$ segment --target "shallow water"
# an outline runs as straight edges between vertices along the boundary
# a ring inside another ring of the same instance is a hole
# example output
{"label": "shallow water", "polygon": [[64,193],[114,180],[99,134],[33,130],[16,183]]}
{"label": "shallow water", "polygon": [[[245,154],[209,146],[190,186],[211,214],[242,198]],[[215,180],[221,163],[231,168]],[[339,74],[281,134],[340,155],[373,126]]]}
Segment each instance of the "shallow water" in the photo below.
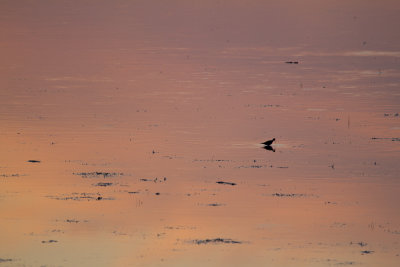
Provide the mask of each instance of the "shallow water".
{"label": "shallow water", "polygon": [[[0,209],[0,265],[9,266],[373,266],[398,266],[400,262],[399,164],[400,146],[400,37],[396,27],[400,23],[398,2],[389,0],[376,3],[323,1],[281,1],[277,3],[266,1],[212,1],[192,2],[88,1],[82,2],[56,1],[1,1],[0,6],[1,60],[0,67]],[[274,137],[274,152],[262,149],[260,143]]]}

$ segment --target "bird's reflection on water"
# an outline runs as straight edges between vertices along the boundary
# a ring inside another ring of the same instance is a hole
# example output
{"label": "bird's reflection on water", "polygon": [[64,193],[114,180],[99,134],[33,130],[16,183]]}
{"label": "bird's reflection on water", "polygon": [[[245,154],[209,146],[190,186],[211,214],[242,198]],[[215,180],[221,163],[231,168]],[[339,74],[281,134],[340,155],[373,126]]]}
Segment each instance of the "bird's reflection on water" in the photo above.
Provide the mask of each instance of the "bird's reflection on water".
{"label": "bird's reflection on water", "polygon": [[262,148],[266,150],[267,150],[275,152],[275,149],[271,146],[263,146]]}

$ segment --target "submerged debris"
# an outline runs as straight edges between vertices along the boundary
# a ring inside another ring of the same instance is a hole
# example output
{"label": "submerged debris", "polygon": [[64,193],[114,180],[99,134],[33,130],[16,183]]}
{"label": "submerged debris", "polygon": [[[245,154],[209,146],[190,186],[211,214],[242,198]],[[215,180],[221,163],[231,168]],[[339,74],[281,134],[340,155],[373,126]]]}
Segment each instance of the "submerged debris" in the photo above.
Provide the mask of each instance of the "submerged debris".
{"label": "submerged debris", "polygon": [[231,239],[215,238],[216,239],[211,239],[197,240],[193,240],[194,243],[199,245],[202,244],[210,244],[208,243],[217,244],[221,243],[226,244],[239,244],[243,243],[240,241],[236,241]]}
{"label": "submerged debris", "polygon": [[110,172],[83,172],[79,173],[72,173],[75,175],[81,176],[83,178],[92,178],[96,177],[103,176],[104,178],[109,177],[121,176],[125,174],[122,173]]}
{"label": "submerged debris", "polygon": [[0,263],[6,262],[10,262],[14,260],[10,259],[6,259],[0,258]]}
{"label": "submerged debris", "polygon": [[297,61],[287,61],[284,63],[289,64],[299,64],[299,62]]}
{"label": "submerged debris", "polygon": [[26,162],[35,163],[39,163],[42,161],[36,160],[29,160]]}
{"label": "submerged debris", "polygon": [[219,184],[224,184],[233,186],[237,184],[232,182],[217,181],[216,183]]}

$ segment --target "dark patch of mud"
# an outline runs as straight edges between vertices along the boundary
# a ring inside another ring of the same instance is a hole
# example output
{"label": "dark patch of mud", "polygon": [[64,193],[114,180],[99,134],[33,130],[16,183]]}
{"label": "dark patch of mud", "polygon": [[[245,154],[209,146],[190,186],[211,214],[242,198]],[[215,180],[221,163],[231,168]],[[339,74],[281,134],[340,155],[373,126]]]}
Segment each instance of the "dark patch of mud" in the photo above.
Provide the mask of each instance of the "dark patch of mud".
{"label": "dark patch of mud", "polygon": [[107,198],[102,196],[98,193],[73,193],[69,194],[63,194],[59,196],[45,196],[48,198],[58,200],[64,200],[83,201],[91,201],[96,200],[94,201],[105,200],[114,200],[114,198],[108,197]]}
{"label": "dark patch of mud", "polygon": [[229,185],[234,186],[237,184],[232,182],[217,181],[216,183],[219,184]]}
{"label": "dark patch of mud", "polygon": [[123,173],[109,172],[81,172],[79,173],[74,173],[72,174],[80,176],[83,178],[95,178],[100,177],[107,178],[119,176],[123,176],[124,175]]}
{"label": "dark patch of mud", "polygon": [[198,240],[198,239],[191,241],[194,243],[199,245],[204,244],[242,244],[242,242],[241,241],[237,241],[230,239],[218,238],[214,238],[216,239],[208,239]]}

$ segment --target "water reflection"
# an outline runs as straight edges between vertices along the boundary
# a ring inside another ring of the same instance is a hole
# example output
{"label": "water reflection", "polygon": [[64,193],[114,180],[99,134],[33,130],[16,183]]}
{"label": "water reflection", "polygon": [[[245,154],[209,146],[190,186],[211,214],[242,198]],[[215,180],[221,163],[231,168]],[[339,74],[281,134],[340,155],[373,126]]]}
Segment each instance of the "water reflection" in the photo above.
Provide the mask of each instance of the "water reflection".
{"label": "water reflection", "polygon": [[[398,39],[392,25],[398,25],[398,4],[391,1],[376,3],[296,2],[232,1],[228,3],[209,1],[199,3],[102,1],[79,3],[45,1],[20,3],[5,1],[0,4],[3,21],[0,30],[3,34],[0,88],[0,183],[1,230],[0,262],[9,266],[35,265],[100,266],[342,266],[350,265],[398,266],[400,219],[397,204],[399,200],[399,90]],[[264,137],[275,137],[278,141],[259,146]],[[380,19],[366,19],[373,15]]]}

